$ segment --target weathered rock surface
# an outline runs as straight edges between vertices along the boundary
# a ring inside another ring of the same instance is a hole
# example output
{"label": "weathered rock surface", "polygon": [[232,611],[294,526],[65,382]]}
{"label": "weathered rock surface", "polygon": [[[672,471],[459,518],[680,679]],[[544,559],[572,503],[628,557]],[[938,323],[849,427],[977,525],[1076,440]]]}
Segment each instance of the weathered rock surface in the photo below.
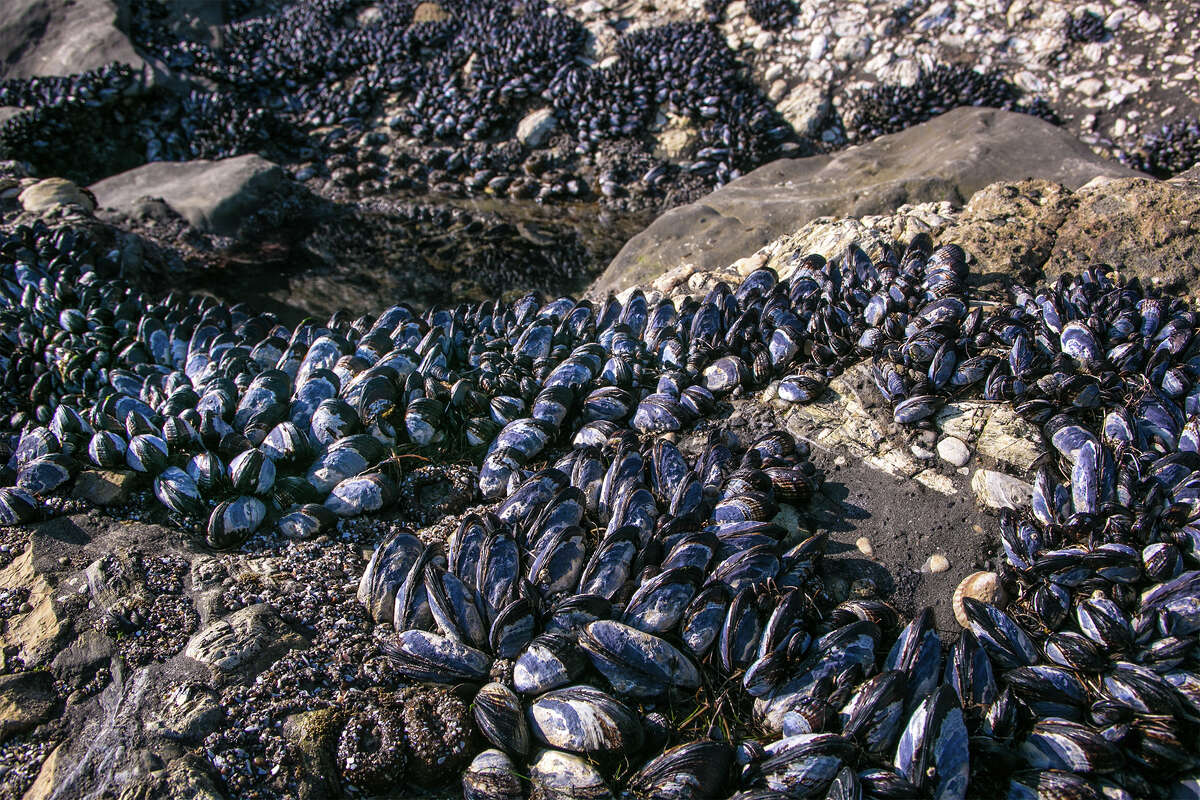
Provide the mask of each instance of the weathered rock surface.
{"label": "weathered rock surface", "polygon": [[234,237],[248,216],[265,206],[269,199],[284,185],[284,172],[279,166],[257,155],[249,154],[217,161],[163,162],[151,163],[105,179],[89,187],[96,197],[98,206],[132,217],[142,216],[146,205],[160,199],[199,231]]}
{"label": "weathered rock surface", "polygon": [[943,231],[942,240],[959,242],[975,260],[974,266],[985,276],[1018,272],[1022,270],[1043,270],[1048,280],[1090,265],[1107,265],[1170,289],[1193,291],[1200,273],[1200,185],[1191,172],[1165,182],[1147,178],[1098,179],[1074,191],[1061,183],[1033,180],[994,184],[975,194],[950,226]]}
{"label": "weathered rock surface", "polygon": [[1030,116],[984,108],[960,108],[920,125],[835,154],[777,161],[762,167],[690,205],[670,210],[627,243],[593,286],[595,293],[616,292],[631,285],[648,283],[664,272],[686,262],[706,271],[723,266],[822,215],[858,216],[890,212],[904,203],[947,201],[962,204],[983,187],[998,181],[1040,177],[1076,189],[1096,177],[1131,178],[1139,173],[1095,155],[1082,143],[1060,129]]}
{"label": "weathered rock surface", "polygon": [[287,650],[307,645],[304,639],[291,631],[279,616],[265,604],[256,604],[242,609],[212,623],[194,635],[188,644],[184,653],[189,657],[207,665],[219,672],[231,672],[273,660]]}
{"label": "weathered rock surface", "polygon": [[30,185],[21,192],[18,199],[26,211],[37,214],[43,213],[64,205],[78,206],[90,212],[94,210],[94,201],[73,182],[60,178],[47,178]]}
{"label": "weathered rock surface", "polygon": [[58,700],[54,690],[52,674],[44,670],[35,670],[0,676],[0,742],[7,740],[10,736],[27,731],[49,718]]}
{"label": "weathered rock surface", "polygon": [[127,0],[5,0],[0,20],[0,79],[71,74],[96,68],[113,61],[125,63],[139,70],[145,63],[136,52],[127,34],[129,10]]}
{"label": "weathered rock surface", "polygon": [[128,499],[136,480],[136,474],[128,470],[104,470],[95,469],[82,471],[77,478],[73,491],[73,496],[99,506],[113,505],[124,502]]}

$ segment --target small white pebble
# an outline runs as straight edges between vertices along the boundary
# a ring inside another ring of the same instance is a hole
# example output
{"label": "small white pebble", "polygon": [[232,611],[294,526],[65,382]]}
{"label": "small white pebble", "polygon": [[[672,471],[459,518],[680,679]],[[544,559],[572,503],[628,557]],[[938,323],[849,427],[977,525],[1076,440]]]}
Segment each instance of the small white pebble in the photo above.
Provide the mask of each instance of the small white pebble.
{"label": "small white pebble", "polygon": [[937,443],[937,453],[943,460],[955,467],[962,467],[970,460],[971,453],[968,447],[961,439],[951,436],[947,436]]}
{"label": "small white pebble", "polygon": [[856,540],[855,544],[858,550],[864,555],[868,557],[873,556],[873,547],[869,539],[865,537],[860,537]]}
{"label": "small white pebble", "polygon": [[929,557],[921,569],[922,572],[936,574],[944,572],[948,570],[950,565],[946,557],[938,552]]}

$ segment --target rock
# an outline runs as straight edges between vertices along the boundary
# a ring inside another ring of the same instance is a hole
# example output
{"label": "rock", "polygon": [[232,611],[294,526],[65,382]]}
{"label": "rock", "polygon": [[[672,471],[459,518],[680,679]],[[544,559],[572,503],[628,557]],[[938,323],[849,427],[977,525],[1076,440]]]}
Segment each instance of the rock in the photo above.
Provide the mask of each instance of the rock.
{"label": "rock", "polygon": [[45,670],[33,670],[0,676],[0,743],[19,733],[27,732],[51,717],[58,702],[51,673]]}
{"label": "rock", "polygon": [[99,506],[105,506],[121,504],[127,501],[137,480],[136,474],[127,470],[105,470],[92,469],[82,471],[77,477],[73,492],[74,497]]}
{"label": "rock", "polygon": [[286,175],[279,166],[257,155],[250,154],[216,161],[162,162],[151,163],[105,179],[90,187],[100,207],[117,211],[134,218],[144,198],[159,198],[201,232],[235,236],[245,219],[266,205],[271,196],[280,189]]}
{"label": "rock", "polygon": [[963,598],[968,597],[1002,608],[1007,602],[1007,596],[996,572],[978,571],[972,573],[964,578],[956,589],[952,597],[952,607],[955,618],[962,627],[969,629],[970,625],[963,606]]}
{"label": "rock", "polygon": [[937,445],[937,454],[945,461],[953,466],[958,467],[964,466],[969,460],[971,456],[970,450],[963,441],[955,437],[950,436],[942,439]]}
{"label": "rock", "polygon": [[174,740],[198,744],[225,719],[226,713],[216,692],[210,688],[197,683],[188,683],[181,686],[171,688],[166,696],[161,718],[150,725],[150,729]]}
{"label": "rock", "polygon": [[832,106],[829,88],[812,81],[804,81],[794,87],[777,105],[777,110],[793,128],[799,136],[814,139],[818,138],[832,110]]}
{"label": "rock", "polygon": [[282,732],[285,737],[296,744],[306,757],[306,771],[311,773],[311,782],[324,789],[324,794],[319,793],[315,796],[337,797],[340,793],[337,778],[339,774],[337,762],[334,755],[344,720],[344,713],[338,709],[320,709],[293,714],[284,720]]}
{"label": "rock", "polygon": [[1061,183],[1033,180],[990,185],[973,196],[956,221],[943,231],[941,241],[956,241],[966,249],[985,278],[1016,273],[1022,270],[1043,271],[1047,281],[1085,265],[1104,264],[1168,290],[1193,291],[1200,274],[1200,185],[1194,174],[1185,173],[1165,182],[1142,177],[1115,178],[1105,173],[1074,191]]}
{"label": "rock", "polygon": [[432,22],[441,22],[449,19],[450,15],[441,5],[435,2],[421,2],[416,7],[413,12],[412,24],[418,24]]}
{"label": "rock", "polygon": [[979,453],[1000,463],[1014,468],[1019,473],[1028,473],[1043,453],[1040,433],[1036,427],[1019,416],[1011,406],[1003,405],[995,407],[984,426],[976,444]]}
{"label": "rock", "polygon": [[971,278],[976,283],[988,282],[994,274],[1014,275],[1025,269],[1038,269],[1046,262],[1054,248],[1057,230],[1077,203],[1071,192],[1059,183],[1032,179],[1011,183],[995,183],[975,193],[955,221],[942,234],[942,240],[959,243],[975,261],[978,269],[972,269]]}
{"label": "rock", "polygon": [[97,630],[85,630],[67,647],[60,651],[51,661],[50,668],[55,677],[67,685],[76,688],[85,684],[100,668],[108,666],[115,651],[114,640]]}
{"label": "rock", "polygon": [[626,244],[592,287],[595,294],[613,293],[629,285],[648,283],[669,268],[691,260],[703,271],[722,267],[822,215],[857,216],[889,212],[902,204],[943,200],[961,204],[991,182],[1038,177],[1078,188],[1098,174],[1126,178],[1137,173],[1093,154],[1088,147],[1061,129],[1031,116],[983,108],[959,108],[925,123],[837,153],[771,162],[694,203],[668,211]]}
{"label": "rock", "polygon": [[246,668],[251,670],[260,663],[269,663],[288,650],[307,646],[307,641],[290,630],[281,618],[265,604],[255,604],[232,613],[210,624],[193,635],[186,646],[185,655],[209,666],[217,672],[231,672]]}
{"label": "rock", "polygon": [[27,668],[43,665],[53,656],[69,627],[69,622],[55,598],[54,587],[51,583],[43,559],[35,559],[32,545],[0,571],[0,586],[24,588],[30,590],[26,601],[29,609],[9,618],[0,637],[0,649],[11,647],[16,649],[16,654]]}
{"label": "rock", "polygon": [[516,133],[516,138],[522,145],[531,149],[541,147],[547,140],[557,125],[557,120],[552,109],[544,108],[529,113],[519,122]]}
{"label": "rock", "polygon": [[1026,482],[1006,474],[992,470],[978,469],[972,477],[972,487],[980,504],[986,507],[996,509],[1006,508],[1019,509],[1030,504],[1032,493],[1032,485]]}
{"label": "rock", "polygon": [[49,800],[56,796],[56,790],[61,779],[67,771],[75,765],[68,762],[66,755],[70,742],[64,742],[56,747],[42,764],[35,780],[22,796],[22,800]]}
{"label": "rock", "polygon": [[938,574],[948,571],[950,567],[948,559],[943,555],[939,553],[933,553],[926,561],[921,568],[921,572],[929,574]]}
{"label": "rock", "polygon": [[860,537],[856,540],[855,545],[859,552],[868,557],[872,557],[874,552],[872,544],[867,537]]}
{"label": "rock", "polygon": [[1161,181],[1145,178],[1128,178],[1077,192],[1078,205],[1058,230],[1054,249],[1044,267],[1047,279],[1053,279],[1081,264],[1110,264],[1130,277],[1136,276],[1164,289],[1195,291],[1200,273],[1200,188],[1190,179]]}
{"label": "rock", "polygon": [[830,259],[850,244],[856,244],[872,257],[883,255],[888,238],[867,227],[861,220],[852,218],[835,219],[823,217],[812,221],[801,228],[794,234],[771,246],[772,252],[765,265],[779,273],[781,279],[790,277],[799,259],[794,257],[815,253]]}
{"label": "rock", "polygon": [[60,178],[47,178],[33,184],[22,191],[18,198],[25,211],[37,214],[43,214],[61,206],[77,206],[90,213],[95,210],[95,203],[80,188],[70,181]]}
{"label": "rock", "polygon": [[64,76],[97,68],[114,61],[126,63],[140,70],[145,64],[125,32],[128,28],[128,3],[123,0],[5,0],[3,13],[0,17],[0,79],[46,76]]}
{"label": "rock", "polygon": [[[669,114],[662,130],[655,135],[656,141],[655,151],[658,156],[668,160],[677,161],[687,156],[694,148],[699,136],[699,132],[695,125],[687,118],[676,114]],[[738,256],[750,251],[742,251],[719,263],[722,267]],[[646,277],[652,278],[657,272]],[[666,266],[674,266],[677,261]]]}

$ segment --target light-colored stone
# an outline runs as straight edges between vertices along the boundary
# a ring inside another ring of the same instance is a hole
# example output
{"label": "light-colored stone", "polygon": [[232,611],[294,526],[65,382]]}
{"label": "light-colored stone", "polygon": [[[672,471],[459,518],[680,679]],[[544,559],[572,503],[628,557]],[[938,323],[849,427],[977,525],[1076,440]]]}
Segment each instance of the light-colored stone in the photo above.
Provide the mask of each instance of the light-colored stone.
{"label": "light-colored stone", "polygon": [[992,410],[993,406],[988,404],[967,402],[950,402],[941,408],[934,417],[934,423],[943,434],[955,437],[966,443],[973,441],[978,435]]}
{"label": "light-colored stone", "polygon": [[665,294],[669,294],[675,289],[684,284],[697,269],[693,263],[683,263],[667,271],[653,281],[653,288]]}
{"label": "light-colored stone", "polygon": [[777,110],[801,137],[815,138],[819,136],[822,127],[829,117],[832,107],[829,87],[815,82],[804,81],[792,88],[788,94],[778,103]]}
{"label": "light-colored stone", "polygon": [[699,137],[699,132],[695,125],[686,117],[672,113],[667,115],[667,123],[656,136],[656,152],[662,157],[669,160],[678,160],[683,158],[694,149]]}
{"label": "light-colored stone", "polygon": [[42,214],[62,206],[76,206],[90,212],[96,207],[93,201],[73,182],[60,178],[47,178],[33,184],[22,191],[18,199],[25,211]]}
{"label": "light-colored stone", "polygon": [[934,553],[926,560],[921,569],[922,573],[937,574],[948,571],[950,567],[948,559],[943,555],[939,553]]}
{"label": "light-colored stone", "polygon": [[27,78],[37,76],[65,76],[98,68],[114,61],[130,64],[136,71],[142,69],[145,62],[136,52],[122,26],[127,25],[128,3],[123,0],[5,0],[0,6],[0,78]]}
{"label": "light-colored stone", "polygon": [[73,491],[74,497],[99,506],[116,505],[127,501],[137,480],[136,474],[127,470],[109,470],[89,469],[81,472],[77,477]]}
{"label": "light-colored stone", "polygon": [[1032,484],[1009,475],[991,470],[977,469],[972,477],[972,487],[979,503],[985,507],[996,509],[1006,508],[1019,509],[1030,505],[1032,493]]}
{"label": "light-colored stone", "polygon": [[42,764],[37,776],[33,783],[23,795],[21,800],[49,800],[54,796],[61,774],[68,765],[65,758],[68,742],[64,742],[56,747]]}
{"label": "light-colored stone", "polygon": [[1011,467],[1020,473],[1028,473],[1043,453],[1040,433],[1032,424],[1022,418],[1008,405],[996,406],[989,416],[976,443],[979,454]]}
{"label": "light-colored stone", "polygon": [[866,557],[872,557],[874,553],[872,544],[866,536],[857,538],[855,545],[859,552]]}
{"label": "light-colored stone", "polygon": [[44,664],[53,656],[68,627],[68,620],[55,601],[53,585],[49,582],[47,574],[34,566],[32,547],[28,549],[0,571],[0,586],[13,587],[20,586],[29,590],[27,602],[29,610],[10,617],[0,636],[0,647],[16,647],[19,659],[29,668]]}
{"label": "light-colored stone", "polygon": [[413,12],[412,24],[419,24],[433,22],[441,22],[449,19],[450,15],[441,5],[435,2],[421,2],[416,7]]}
{"label": "light-colored stone", "polygon": [[948,436],[939,441],[937,447],[937,453],[943,460],[955,467],[960,467],[966,464],[971,456],[970,450],[960,438]]}
{"label": "light-colored stone", "polygon": [[962,627],[969,628],[970,624],[964,610],[963,599],[969,597],[1002,608],[1007,602],[1007,595],[997,573],[988,571],[978,571],[972,573],[964,578],[956,589],[952,597],[952,607],[955,618]]}
{"label": "light-colored stone", "polygon": [[730,270],[735,271],[741,276],[746,277],[756,270],[761,268],[766,262],[766,254],[758,253],[741,259],[730,265]]}
{"label": "light-colored stone", "polygon": [[517,140],[524,146],[532,149],[540,147],[547,141],[557,125],[557,120],[552,109],[548,108],[542,108],[529,113],[519,122],[516,133]]}
{"label": "light-colored stone", "polygon": [[930,468],[920,472],[913,478],[919,483],[927,488],[937,491],[942,494],[949,495],[957,494],[957,490],[950,478],[934,469]]}
{"label": "light-colored stone", "polygon": [[32,670],[0,676],[0,742],[5,742],[10,736],[29,731],[50,718],[57,699],[51,674],[44,670]]}

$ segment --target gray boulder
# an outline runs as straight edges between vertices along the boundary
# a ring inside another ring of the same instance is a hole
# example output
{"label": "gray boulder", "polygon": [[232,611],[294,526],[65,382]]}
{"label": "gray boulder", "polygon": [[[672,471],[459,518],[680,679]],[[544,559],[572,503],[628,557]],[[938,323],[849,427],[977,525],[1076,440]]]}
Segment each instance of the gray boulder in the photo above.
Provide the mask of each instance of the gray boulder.
{"label": "gray boulder", "polygon": [[102,180],[89,187],[96,197],[99,208],[118,212],[132,218],[140,217],[147,206],[159,199],[201,232],[234,237],[245,219],[266,205],[274,194],[282,188],[285,173],[279,166],[257,155],[249,154],[217,161],[161,162],[151,163]]}
{"label": "gray boulder", "polygon": [[665,271],[689,261],[703,271],[721,268],[820,216],[859,216],[887,213],[906,203],[948,201],[961,205],[981,188],[996,181],[1042,178],[1076,188],[1099,176],[1126,178],[1141,174],[1092,153],[1088,147],[1063,130],[1031,116],[986,108],[960,108],[901,132],[833,154],[771,162],[694,203],[668,211],[627,242],[593,286],[593,294],[614,293],[633,285],[646,284]]}
{"label": "gray boulder", "polygon": [[128,29],[129,9],[126,0],[4,0],[0,21],[0,78],[24,78],[38,76],[67,75],[95,68],[113,61],[126,63],[141,70],[146,63],[135,51],[131,41],[124,31]]}

